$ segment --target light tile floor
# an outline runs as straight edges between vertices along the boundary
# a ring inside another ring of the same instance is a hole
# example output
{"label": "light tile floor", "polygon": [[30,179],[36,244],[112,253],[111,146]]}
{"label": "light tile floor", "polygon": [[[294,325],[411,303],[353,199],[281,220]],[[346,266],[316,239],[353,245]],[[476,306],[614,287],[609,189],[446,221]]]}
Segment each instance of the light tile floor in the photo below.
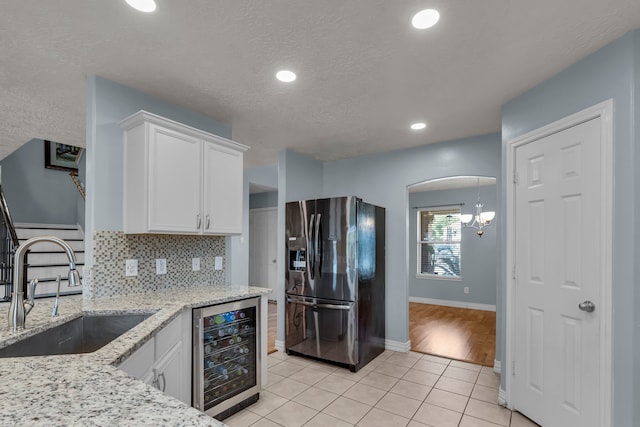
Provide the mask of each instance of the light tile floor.
{"label": "light tile floor", "polygon": [[424,426],[439,427],[533,427],[537,425],[518,413],[510,411],[496,404],[500,379],[491,368],[414,352],[404,353],[386,351],[356,373],[333,365],[276,352],[268,356],[268,383],[262,390],[259,402],[223,421],[230,427],[326,427],[379,427],[420,427]]}

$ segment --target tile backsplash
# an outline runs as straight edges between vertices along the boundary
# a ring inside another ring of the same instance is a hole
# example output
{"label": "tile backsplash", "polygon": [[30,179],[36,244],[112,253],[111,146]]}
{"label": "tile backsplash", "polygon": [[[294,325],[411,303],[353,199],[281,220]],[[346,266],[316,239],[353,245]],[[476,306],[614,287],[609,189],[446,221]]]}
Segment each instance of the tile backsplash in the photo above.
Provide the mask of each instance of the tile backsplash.
{"label": "tile backsplash", "polygon": [[[158,235],[131,235],[116,231],[96,231],[93,240],[93,266],[85,266],[83,281],[83,293],[85,298],[94,298],[151,292],[162,289],[183,288],[206,283],[225,283],[225,237],[209,236]],[[125,265],[127,259],[138,259],[138,275],[134,277],[125,277]],[[166,258],[167,274],[156,275],[156,264],[155,259]],[[215,256],[223,256],[223,270],[214,270]],[[192,271],[192,258],[200,258],[200,271]]]}

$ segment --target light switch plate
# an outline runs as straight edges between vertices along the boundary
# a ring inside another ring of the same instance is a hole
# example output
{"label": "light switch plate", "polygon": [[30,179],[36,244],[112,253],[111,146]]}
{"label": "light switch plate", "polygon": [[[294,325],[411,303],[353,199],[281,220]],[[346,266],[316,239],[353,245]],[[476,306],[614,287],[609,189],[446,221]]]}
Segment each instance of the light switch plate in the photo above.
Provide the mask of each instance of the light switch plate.
{"label": "light switch plate", "polygon": [[200,271],[200,258],[192,258],[192,271]]}
{"label": "light switch plate", "polygon": [[215,259],[215,267],[214,265],[215,270],[222,270],[223,266],[223,257],[220,256],[216,256]]}
{"label": "light switch plate", "polygon": [[464,294],[469,294],[469,287],[464,287]]}
{"label": "light switch plate", "polygon": [[167,268],[166,259],[156,259],[156,273],[157,275],[166,274],[167,272]]}
{"label": "light switch plate", "polygon": [[138,274],[138,260],[136,259],[127,259],[126,262],[125,271],[125,275],[126,277],[130,277],[137,276]]}

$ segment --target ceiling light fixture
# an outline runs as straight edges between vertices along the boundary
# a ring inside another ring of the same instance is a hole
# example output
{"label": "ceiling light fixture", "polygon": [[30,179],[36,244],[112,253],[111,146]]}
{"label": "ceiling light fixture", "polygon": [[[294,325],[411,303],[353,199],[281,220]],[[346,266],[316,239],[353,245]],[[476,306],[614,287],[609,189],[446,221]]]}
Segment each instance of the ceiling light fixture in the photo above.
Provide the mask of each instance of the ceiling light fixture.
{"label": "ceiling light fixture", "polygon": [[482,211],[483,205],[480,201],[480,191],[479,176],[478,179],[478,196],[476,205],[476,215],[470,214],[464,214],[460,215],[460,220],[464,228],[465,227],[471,227],[477,229],[476,233],[480,238],[484,233],[483,228],[490,225],[492,220],[495,218],[495,211],[488,211],[484,212]]}
{"label": "ceiling light fixture", "polygon": [[152,12],[156,10],[156,4],[154,0],[126,0],[127,4],[133,8],[139,11],[143,12],[148,13]]}
{"label": "ceiling light fixture", "polygon": [[418,122],[411,124],[411,126],[410,126],[412,130],[421,130],[426,128],[426,123],[422,122]]}
{"label": "ceiling light fixture", "polygon": [[412,19],[412,24],[415,28],[420,29],[426,29],[431,27],[435,25],[439,21],[440,15],[438,11],[434,9],[424,9],[415,14]]}
{"label": "ceiling light fixture", "polygon": [[276,73],[276,78],[281,81],[287,83],[295,81],[297,77],[295,73],[289,70],[281,70]]}

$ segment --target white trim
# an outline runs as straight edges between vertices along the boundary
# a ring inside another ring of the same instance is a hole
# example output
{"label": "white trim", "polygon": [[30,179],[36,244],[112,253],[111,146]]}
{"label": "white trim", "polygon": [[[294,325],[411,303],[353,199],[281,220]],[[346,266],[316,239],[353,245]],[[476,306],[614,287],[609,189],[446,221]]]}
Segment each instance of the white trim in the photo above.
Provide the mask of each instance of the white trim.
{"label": "white trim", "polygon": [[402,343],[402,342],[385,339],[385,349],[388,350],[400,352],[409,352],[411,348],[411,342],[409,341]]}
{"label": "white trim", "polygon": [[272,206],[274,207],[253,208],[249,209],[250,214],[252,212],[271,211],[277,211],[277,206]]}
{"label": "white trim", "polygon": [[468,302],[445,300],[428,298],[416,297],[409,296],[409,302],[444,306],[451,307],[463,308],[496,312],[496,305],[485,304]]}
{"label": "white trim", "polygon": [[493,371],[497,374],[501,375],[501,361],[495,360],[494,358],[494,362]]}
{"label": "white trim", "polygon": [[451,281],[460,282],[464,279],[463,278],[462,276],[450,276],[431,274],[426,273],[422,274],[416,274],[416,279],[423,280],[438,280]]}
{"label": "white trim", "polygon": [[281,340],[275,340],[275,344],[274,346],[276,350],[281,352],[285,352],[285,342]]}
{"label": "white trim", "polygon": [[505,390],[500,387],[499,389],[498,398],[498,404],[502,406],[507,406],[506,395],[506,394]]}
{"label": "white trim", "polygon": [[[515,172],[515,156],[516,148],[598,117],[601,118],[601,152],[602,194],[601,213],[602,217],[600,257],[603,261],[601,280],[602,284],[599,309],[602,314],[600,318],[600,331],[602,343],[600,350],[600,375],[601,393],[599,401],[601,405],[599,425],[605,427],[612,425],[612,285],[613,278],[612,263],[613,243],[612,239],[613,173],[613,99],[603,102],[515,138],[506,142],[507,150],[506,170],[508,175],[506,197],[506,269],[505,273],[506,295],[505,318],[506,332],[506,365],[511,366],[514,360],[515,348],[514,279],[512,279],[512,269],[515,264],[514,253],[515,245],[514,196],[515,190],[512,176]],[[506,374],[505,404],[513,410],[513,374]]]}
{"label": "white trim", "polygon": [[17,228],[38,229],[63,229],[74,230],[79,228],[79,224],[56,224],[34,223],[29,223],[15,222],[13,226]]}

